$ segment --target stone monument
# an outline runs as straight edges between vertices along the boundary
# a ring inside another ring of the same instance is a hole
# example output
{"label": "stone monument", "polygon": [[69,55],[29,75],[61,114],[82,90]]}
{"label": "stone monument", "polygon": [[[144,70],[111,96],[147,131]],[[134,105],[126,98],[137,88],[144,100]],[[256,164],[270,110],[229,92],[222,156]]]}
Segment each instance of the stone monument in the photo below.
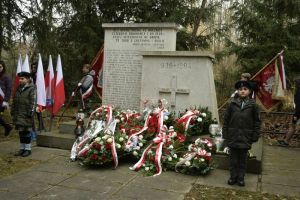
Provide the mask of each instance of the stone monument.
{"label": "stone monument", "polygon": [[105,30],[104,51],[103,89],[103,104],[109,104],[117,106],[123,109],[132,109],[139,110],[141,99],[142,56],[141,51],[176,51],[176,37],[177,27],[175,23],[134,23],[120,24],[112,23],[102,25]]}
{"label": "stone monument", "polygon": [[214,118],[218,118],[218,112],[214,81],[212,61],[214,56],[208,53],[201,52],[181,51],[172,52],[162,51],[158,52],[144,52],[143,55],[142,81],[141,86],[141,99],[151,99],[155,100],[163,98],[168,101],[167,107],[172,111],[181,112],[190,107],[199,107],[197,106],[207,107],[212,113]]}

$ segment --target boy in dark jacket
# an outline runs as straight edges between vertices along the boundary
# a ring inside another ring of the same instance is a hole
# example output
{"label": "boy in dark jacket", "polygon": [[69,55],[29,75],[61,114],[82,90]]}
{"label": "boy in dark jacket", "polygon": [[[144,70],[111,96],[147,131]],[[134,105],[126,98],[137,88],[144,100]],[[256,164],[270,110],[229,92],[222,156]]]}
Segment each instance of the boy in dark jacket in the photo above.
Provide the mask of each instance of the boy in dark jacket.
{"label": "boy in dark jacket", "polygon": [[230,149],[230,177],[228,181],[228,185],[233,185],[236,183],[240,186],[245,186],[244,178],[246,170],[247,153],[251,146],[254,142],[258,141],[260,134],[260,128],[261,122],[259,109],[254,99],[250,98],[249,96],[251,93],[251,84],[247,81],[241,80],[236,83],[235,87],[238,91],[238,96],[232,99],[225,113],[224,119],[223,130],[223,137],[225,140],[225,142]]}
{"label": "boy in dark jacket", "polygon": [[19,72],[18,75],[20,84],[17,89],[14,97],[11,110],[11,114],[13,118],[13,122],[17,130],[19,130],[20,144],[20,150],[14,154],[17,156],[21,156],[26,157],[31,154],[31,135],[30,131],[32,130],[32,126],[33,114],[35,110],[36,102],[36,89],[34,85],[31,80],[31,74],[28,72]]}

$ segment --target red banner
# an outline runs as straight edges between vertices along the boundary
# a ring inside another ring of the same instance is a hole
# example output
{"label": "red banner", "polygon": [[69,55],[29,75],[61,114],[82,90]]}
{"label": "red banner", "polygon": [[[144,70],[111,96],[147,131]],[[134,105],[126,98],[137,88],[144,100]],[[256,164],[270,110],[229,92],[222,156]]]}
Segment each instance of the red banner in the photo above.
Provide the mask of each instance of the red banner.
{"label": "red banner", "polygon": [[104,47],[101,47],[101,48],[92,62],[92,70],[96,71],[95,72],[94,81],[94,87],[99,98],[102,99],[102,95],[103,81],[103,63],[104,51]]}
{"label": "red banner", "polygon": [[277,64],[280,53],[277,56],[258,73],[251,79],[257,83],[258,89],[258,91],[256,95],[257,102],[261,105],[264,110],[268,112],[274,109],[282,101],[274,99],[274,92],[278,90],[275,89],[278,87],[278,81],[275,81],[279,78],[275,76],[280,76],[278,72],[277,73],[276,70],[278,71],[278,67]]}

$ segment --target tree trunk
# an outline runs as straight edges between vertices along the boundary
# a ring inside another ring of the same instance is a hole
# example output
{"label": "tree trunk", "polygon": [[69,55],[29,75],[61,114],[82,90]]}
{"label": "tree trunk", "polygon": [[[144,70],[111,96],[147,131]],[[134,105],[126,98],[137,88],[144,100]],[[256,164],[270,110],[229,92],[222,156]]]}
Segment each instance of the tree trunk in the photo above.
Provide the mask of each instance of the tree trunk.
{"label": "tree trunk", "polygon": [[195,50],[196,49],[196,45],[195,42],[197,37],[197,33],[202,19],[204,14],[204,10],[207,2],[207,0],[203,0],[200,7],[198,15],[197,14],[194,22],[194,27],[192,33],[192,43],[193,45],[191,46],[192,50]]}

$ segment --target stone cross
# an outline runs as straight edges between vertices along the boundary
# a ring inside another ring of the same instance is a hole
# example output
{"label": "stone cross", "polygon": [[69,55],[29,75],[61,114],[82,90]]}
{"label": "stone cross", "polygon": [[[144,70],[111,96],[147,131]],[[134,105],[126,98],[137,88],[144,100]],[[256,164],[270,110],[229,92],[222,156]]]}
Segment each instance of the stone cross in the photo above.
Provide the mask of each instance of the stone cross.
{"label": "stone cross", "polygon": [[177,77],[174,73],[172,76],[171,83],[171,88],[161,88],[159,89],[159,93],[169,93],[171,94],[171,98],[170,103],[171,107],[175,107],[176,105],[176,94],[187,94],[187,96],[190,92],[189,89],[178,89],[177,86]]}

